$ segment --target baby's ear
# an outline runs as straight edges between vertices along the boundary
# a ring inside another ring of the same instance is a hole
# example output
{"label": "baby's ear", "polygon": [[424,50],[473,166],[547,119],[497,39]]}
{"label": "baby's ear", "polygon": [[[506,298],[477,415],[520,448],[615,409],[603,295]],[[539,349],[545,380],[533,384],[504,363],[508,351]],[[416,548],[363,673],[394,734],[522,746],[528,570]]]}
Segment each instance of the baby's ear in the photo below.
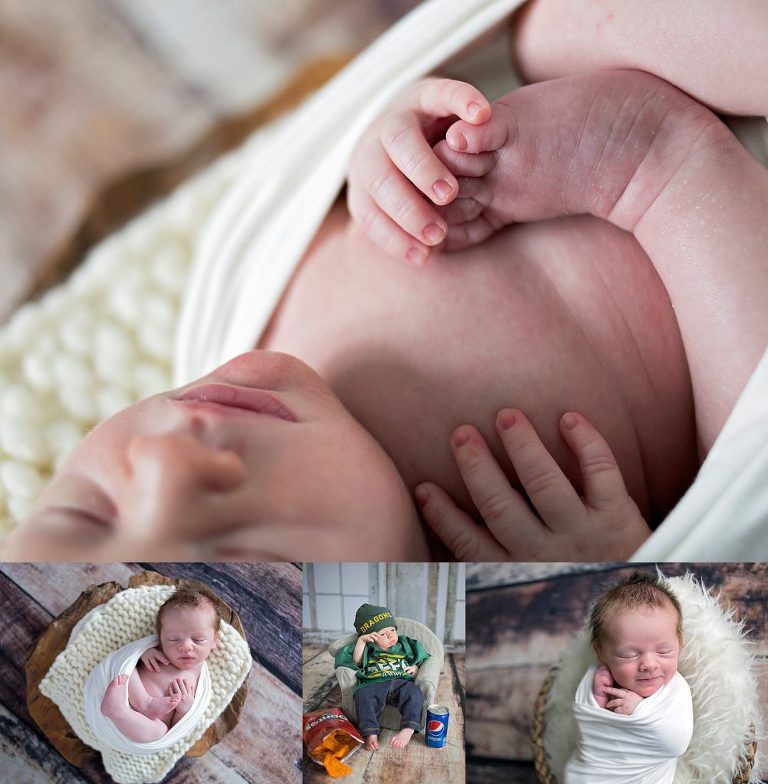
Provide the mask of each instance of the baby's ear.
{"label": "baby's ear", "polygon": [[592,647],[599,662],[599,663],[603,664],[604,663],[599,643],[593,643]]}

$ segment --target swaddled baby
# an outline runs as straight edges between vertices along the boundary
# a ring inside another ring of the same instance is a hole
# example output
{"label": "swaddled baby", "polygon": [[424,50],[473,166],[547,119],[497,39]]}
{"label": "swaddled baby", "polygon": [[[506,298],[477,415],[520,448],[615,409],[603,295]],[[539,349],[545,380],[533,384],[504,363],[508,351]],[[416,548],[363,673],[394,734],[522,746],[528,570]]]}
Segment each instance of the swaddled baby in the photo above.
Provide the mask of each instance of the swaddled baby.
{"label": "swaddled baby", "polygon": [[141,660],[130,675],[120,674],[109,682],[101,704],[101,713],[110,719],[122,734],[135,743],[149,743],[159,740],[192,709],[207,659],[217,645],[221,619],[215,603],[203,590],[179,589],[159,608],[156,621],[159,649],[151,648],[142,653]]}
{"label": "swaddled baby", "polygon": [[660,578],[639,571],[603,594],[596,602],[590,618],[591,641],[599,663],[587,671],[576,692],[574,710],[579,735],[577,747],[565,768],[565,784],[672,784],[678,759],[687,749],[693,732],[693,712],[690,690],[686,681],[677,671],[678,656],[682,643],[682,613],[677,599]]}

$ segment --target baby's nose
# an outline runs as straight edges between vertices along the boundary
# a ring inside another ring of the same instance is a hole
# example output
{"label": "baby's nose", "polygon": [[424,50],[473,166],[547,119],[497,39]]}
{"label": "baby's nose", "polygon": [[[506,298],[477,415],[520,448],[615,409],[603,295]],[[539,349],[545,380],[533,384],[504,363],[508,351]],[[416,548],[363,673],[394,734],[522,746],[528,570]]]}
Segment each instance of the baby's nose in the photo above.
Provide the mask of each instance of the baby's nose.
{"label": "baby's nose", "polygon": [[649,654],[642,657],[641,660],[640,665],[642,669],[652,671],[657,667],[657,661],[655,656]]}
{"label": "baby's nose", "polygon": [[194,489],[201,487],[212,490],[224,491],[232,488],[242,481],[244,468],[241,459],[231,450],[218,449],[202,443],[193,433],[182,431],[171,431],[163,433],[142,434],[134,437],[127,446],[128,461],[135,477],[151,481],[159,475],[167,482],[186,483]]}
{"label": "baby's nose", "polygon": [[173,431],[157,434],[143,434],[133,438],[126,449],[130,475],[126,488],[125,511],[127,532],[131,537],[153,542],[169,540],[183,536],[189,538],[210,533],[209,528],[225,522],[220,516],[206,511],[209,501],[218,500],[222,494],[240,487],[246,477],[246,468],[241,458],[234,451],[217,449],[201,442],[194,434],[184,431]]}

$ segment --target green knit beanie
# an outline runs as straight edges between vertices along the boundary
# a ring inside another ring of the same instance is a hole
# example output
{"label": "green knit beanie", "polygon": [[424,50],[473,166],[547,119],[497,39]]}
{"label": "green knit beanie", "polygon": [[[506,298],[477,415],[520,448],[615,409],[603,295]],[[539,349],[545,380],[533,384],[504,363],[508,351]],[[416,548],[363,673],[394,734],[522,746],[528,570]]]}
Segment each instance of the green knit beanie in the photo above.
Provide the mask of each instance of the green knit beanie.
{"label": "green knit beanie", "polygon": [[355,616],[354,625],[358,635],[362,635],[372,633],[388,627],[397,627],[395,619],[391,612],[387,608],[383,607],[374,606],[370,604],[363,604],[358,609]]}

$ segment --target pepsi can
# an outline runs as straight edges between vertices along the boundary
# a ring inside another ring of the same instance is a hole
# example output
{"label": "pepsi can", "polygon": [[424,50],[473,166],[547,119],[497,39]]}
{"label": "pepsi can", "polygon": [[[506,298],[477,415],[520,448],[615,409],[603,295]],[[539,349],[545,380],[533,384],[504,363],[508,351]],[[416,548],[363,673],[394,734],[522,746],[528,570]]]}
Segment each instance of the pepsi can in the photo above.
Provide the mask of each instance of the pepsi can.
{"label": "pepsi can", "polygon": [[447,706],[436,704],[428,706],[426,718],[426,725],[425,742],[426,746],[434,748],[441,748],[445,747],[447,740],[447,732],[449,717],[449,710]]}

